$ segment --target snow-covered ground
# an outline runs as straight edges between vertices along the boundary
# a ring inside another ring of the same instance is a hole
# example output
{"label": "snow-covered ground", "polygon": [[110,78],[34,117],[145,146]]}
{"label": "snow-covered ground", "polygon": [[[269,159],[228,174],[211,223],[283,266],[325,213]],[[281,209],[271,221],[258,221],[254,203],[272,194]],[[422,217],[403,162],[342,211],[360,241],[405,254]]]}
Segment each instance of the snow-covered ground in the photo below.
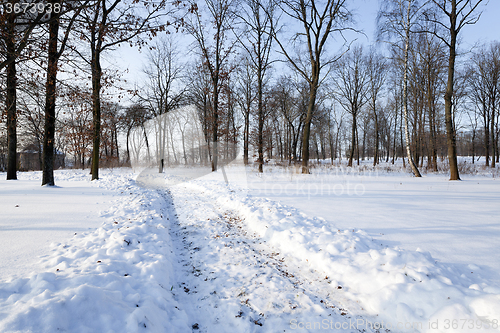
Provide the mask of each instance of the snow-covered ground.
{"label": "snow-covered ground", "polygon": [[97,228],[102,222],[98,217],[98,212],[106,207],[107,202],[111,199],[113,192],[96,186],[88,181],[88,175],[80,171],[66,171],[63,175],[58,171],[57,187],[40,187],[41,172],[19,173],[18,181],[5,181],[5,174],[0,174],[0,197],[1,202],[0,239],[1,248],[0,281],[15,277],[26,277],[34,270],[38,270],[39,257],[50,253],[50,243],[59,242],[63,239],[69,239],[72,235]]}
{"label": "snow-covered ground", "polygon": [[461,332],[498,332],[500,316],[500,264],[498,238],[500,234],[500,187],[497,179],[485,176],[463,176],[463,182],[449,182],[446,175],[430,175],[418,180],[404,173],[369,169],[316,168],[312,175],[300,175],[292,170],[269,166],[263,176],[237,165],[225,168],[227,184],[221,172],[179,184],[167,173],[161,176],[152,171],[138,174],[128,170],[104,170],[98,182],[90,182],[86,171],[61,170],[56,173],[57,188],[40,187],[40,173],[19,173],[20,181],[5,181],[5,175],[0,173],[0,240],[4,246],[0,252],[0,332],[7,332],[315,332]]}
{"label": "snow-covered ground", "polygon": [[394,246],[412,251],[419,249],[430,252],[438,262],[466,265],[476,263],[490,274],[496,275],[495,280],[500,282],[500,257],[493,254],[500,253],[500,243],[494,240],[500,239],[500,178],[493,178],[488,170],[478,170],[484,173],[473,177],[467,174],[461,175],[462,182],[449,182],[447,174],[428,174],[421,178],[416,178],[401,172],[384,173],[384,167],[374,169],[365,165],[361,171],[357,168],[337,167],[333,169],[326,167],[315,169],[313,175],[296,174],[293,169],[271,168],[263,177],[254,172],[250,173],[247,181],[251,196],[268,198],[294,207],[311,216],[319,216],[340,229],[361,229],[385,245]]}

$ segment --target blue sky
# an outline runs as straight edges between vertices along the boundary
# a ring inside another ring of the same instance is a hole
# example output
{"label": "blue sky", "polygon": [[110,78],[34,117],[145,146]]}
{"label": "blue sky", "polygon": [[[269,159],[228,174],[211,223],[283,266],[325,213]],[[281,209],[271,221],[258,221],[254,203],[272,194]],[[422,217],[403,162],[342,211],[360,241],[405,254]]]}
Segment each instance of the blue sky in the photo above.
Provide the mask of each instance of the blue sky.
{"label": "blue sky", "polygon": [[[477,42],[484,43],[490,42],[494,40],[500,40],[500,0],[489,0],[487,5],[482,6],[483,13],[479,22],[475,25],[466,26],[461,33],[462,37],[461,50],[466,53],[472,49]],[[360,34],[352,35],[352,38],[357,38],[358,42],[364,44],[369,44],[373,43],[375,39],[376,23],[376,18],[379,7],[379,1],[385,0],[352,0],[351,5],[356,15],[357,29],[361,29],[365,32],[366,36]],[[109,55],[105,58],[112,61],[113,64],[122,68],[129,68],[130,73],[125,75],[129,82],[136,81],[138,77],[141,77],[141,70],[146,59],[145,52],[140,53],[136,50],[124,45],[119,51]]]}
{"label": "blue sky", "polygon": [[[476,25],[470,25],[465,27],[461,32],[463,40],[461,45],[464,47],[469,48],[476,42],[489,42],[495,40],[500,40],[500,0],[482,0],[488,5],[481,5],[483,12],[479,21]],[[365,37],[360,37],[359,40],[363,43],[371,43],[374,39],[374,33],[376,29],[376,18],[379,7],[379,1],[385,1],[383,0],[355,0],[354,9],[358,15],[356,18],[358,26],[364,30],[369,40]]]}

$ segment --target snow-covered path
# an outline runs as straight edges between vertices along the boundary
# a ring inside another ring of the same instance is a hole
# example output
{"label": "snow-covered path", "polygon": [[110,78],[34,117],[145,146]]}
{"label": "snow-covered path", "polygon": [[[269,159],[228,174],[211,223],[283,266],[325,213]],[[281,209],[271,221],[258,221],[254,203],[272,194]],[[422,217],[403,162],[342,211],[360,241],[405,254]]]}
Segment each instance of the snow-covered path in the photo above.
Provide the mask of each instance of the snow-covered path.
{"label": "snow-covered path", "polygon": [[[32,332],[36,333],[69,332],[190,332],[184,312],[179,309],[170,292],[173,260],[172,246],[168,229],[171,207],[166,207],[163,198],[154,191],[137,186],[134,181],[135,175],[126,171],[103,172],[100,180],[84,187],[93,187],[92,191],[84,191],[92,202],[101,197],[101,193],[112,194],[112,199],[98,211],[90,210],[87,218],[97,227],[83,232],[73,233],[73,237],[60,237],[60,242],[53,244],[51,250],[40,252],[43,256],[31,275],[0,280],[0,332]],[[52,213],[67,218],[71,216],[72,204],[61,206],[59,199],[68,191],[63,188],[51,188],[44,194],[53,205],[60,205]],[[32,190],[26,185],[27,196],[34,202],[40,193],[39,179],[31,181]],[[56,182],[62,183],[61,178],[66,179],[74,174],[70,169],[56,173]],[[31,223],[36,224],[37,211],[33,211],[25,216]],[[74,227],[70,219],[63,224],[69,229]],[[19,245],[31,246],[29,237]],[[80,196],[72,197],[74,206],[78,204]],[[80,172],[81,178],[88,177],[87,173]]]}
{"label": "snow-covered path", "polygon": [[[248,195],[245,189],[234,184],[227,186],[214,175],[206,179],[195,180],[171,189],[181,223],[190,219],[201,221],[198,225],[204,228],[220,230],[209,221],[220,219],[225,215],[243,222],[244,228],[250,235],[270,247],[266,252],[279,254],[284,259],[289,273],[296,276],[300,273],[311,271],[328,278],[330,283],[316,287],[326,289],[325,293],[310,293],[309,300],[314,303],[316,294],[321,298],[325,294],[333,295],[333,304],[348,309],[348,314],[362,316],[355,328],[368,329],[366,323],[383,324],[393,332],[481,332],[498,331],[500,311],[500,291],[497,281],[486,271],[481,270],[473,261],[468,265],[440,264],[429,252],[408,250],[382,244],[362,230],[354,229],[342,230],[324,219],[307,215],[293,207],[269,200]],[[321,324],[323,316],[316,313],[303,311],[290,315],[280,328],[296,328],[289,323]],[[258,298],[267,301],[278,297],[269,291],[265,291],[271,296]],[[318,281],[318,275],[314,275],[308,281]],[[270,318],[274,310],[267,311]]]}
{"label": "snow-covered path", "polygon": [[[61,197],[71,189],[71,183],[61,188],[41,189],[35,173],[26,175],[26,183],[12,183],[23,191],[25,202],[36,202],[41,195],[67,204],[58,206],[54,213],[62,219],[59,229],[74,228],[71,199],[76,204],[81,196],[87,195],[88,203],[107,201],[85,215],[96,227],[71,233],[72,237],[63,237],[48,251],[44,250],[32,274],[0,279],[0,332],[178,332],[341,332],[378,331],[369,327],[385,325],[379,332],[392,332],[467,333],[500,332],[500,286],[495,276],[480,268],[477,261],[462,265],[439,262],[428,252],[390,246],[359,229],[341,229],[334,223],[291,206],[249,194],[248,189],[234,183],[225,184],[220,173],[165,188],[165,175],[147,171],[142,179],[128,170],[108,170],[98,182],[82,181],[82,195]],[[15,210],[10,200],[0,200],[0,209],[24,214],[22,218],[36,227],[37,210]],[[84,180],[87,173],[62,170],[57,173],[61,180]],[[233,176],[241,178],[245,169],[235,167]],[[34,247],[28,239],[19,238],[21,245]],[[9,253],[0,251],[0,260]],[[336,206],[335,210],[342,211],[346,207]],[[39,220],[42,227],[49,221]]]}
{"label": "snow-covered path", "polygon": [[177,222],[171,225],[176,256],[180,261],[175,271],[177,284],[173,290],[176,299],[188,315],[192,327],[200,332],[289,332],[299,329],[306,331],[318,331],[343,327],[344,332],[360,332],[350,324],[354,322],[361,323],[366,319],[351,314],[345,307],[347,302],[359,312],[359,305],[348,301],[337,291],[342,286],[331,286],[332,281],[328,277],[306,267],[293,257],[286,258],[275,249],[253,233],[249,233],[240,216],[234,211],[222,209],[201,186],[184,185],[175,187],[171,191],[178,210]]}

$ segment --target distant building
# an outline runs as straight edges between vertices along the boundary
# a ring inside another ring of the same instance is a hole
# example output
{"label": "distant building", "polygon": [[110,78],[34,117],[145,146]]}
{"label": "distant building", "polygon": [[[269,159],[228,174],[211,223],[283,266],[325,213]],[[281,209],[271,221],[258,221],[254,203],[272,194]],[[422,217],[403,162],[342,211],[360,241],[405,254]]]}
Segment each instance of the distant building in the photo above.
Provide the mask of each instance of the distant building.
{"label": "distant building", "polygon": [[[31,144],[26,147],[19,153],[17,155],[19,166],[18,170],[20,171],[41,170],[41,162],[42,156],[39,154],[37,146],[35,144]],[[65,154],[61,152],[56,150],[54,157],[55,161],[54,165],[54,169],[65,168]]]}

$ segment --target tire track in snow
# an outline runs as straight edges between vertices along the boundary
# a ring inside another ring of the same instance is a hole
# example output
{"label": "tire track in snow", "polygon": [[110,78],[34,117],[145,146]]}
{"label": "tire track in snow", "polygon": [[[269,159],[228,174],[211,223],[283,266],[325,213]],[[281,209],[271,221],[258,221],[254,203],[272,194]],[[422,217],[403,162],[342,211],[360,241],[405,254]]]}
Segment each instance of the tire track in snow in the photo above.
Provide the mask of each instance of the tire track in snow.
{"label": "tire track in snow", "polygon": [[[348,310],[338,305],[335,299],[339,295],[335,290],[341,286],[332,286],[329,278],[307,268],[293,258],[286,258],[257,236],[247,231],[241,218],[235,213],[215,206],[209,198],[186,187],[177,187],[164,196],[174,196],[165,200],[175,202],[177,221],[172,221],[171,234],[178,263],[175,274],[175,284],[172,289],[176,299],[188,315],[193,332],[291,332],[303,327],[305,332],[325,331],[326,326],[334,331],[337,324],[354,322],[362,317],[351,315]],[[358,330],[344,324],[343,332],[371,332],[363,329]]]}

